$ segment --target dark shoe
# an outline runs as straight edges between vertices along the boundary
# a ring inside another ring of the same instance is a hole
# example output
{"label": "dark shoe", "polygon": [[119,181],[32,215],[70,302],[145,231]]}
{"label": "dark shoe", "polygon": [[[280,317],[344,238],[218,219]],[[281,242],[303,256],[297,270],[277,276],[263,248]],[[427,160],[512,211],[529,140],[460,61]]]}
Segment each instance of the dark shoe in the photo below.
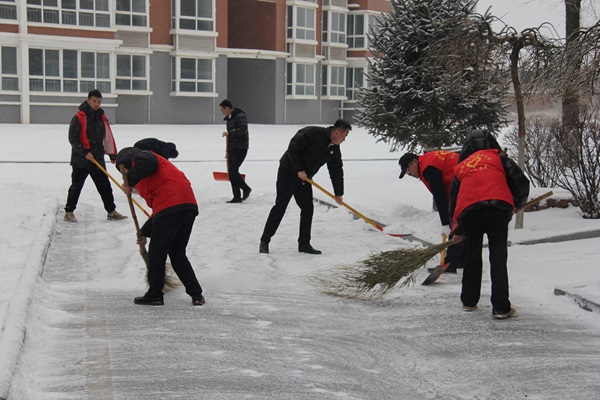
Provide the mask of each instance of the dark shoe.
{"label": "dark shoe", "polygon": [[202,294],[198,294],[200,295],[196,295],[192,296],[192,305],[196,306],[200,306],[205,304],[205,300]]}
{"label": "dark shoe", "polygon": [[259,253],[269,254],[269,243],[265,241],[261,241],[259,247]]}
{"label": "dark shoe", "polygon": [[315,254],[321,254],[323,253],[319,250],[314,249],[310,244],[305,244],[303,245],[299,245],[298,250],[298,251],[302,253]]}
{"label": "dark shoe", "polygon": [[242,203],[242,199],[240,198],[235,198],[235,196],[232,200],[225,202],[228,203]]}
{"label": "dark shoe", "polygon": [[164,305],[164,301],[162,296],[153,298],[148,297],[144,296],[140,296],[142,297],[137,297],[134,299],[134,303],[140,305],[145,305],[160,306]]}
{"label": "dark shoe", "polygon": [[494,310],[493,311],[492,317],[496,319],[505,319],[512,318],[517,316],[517,312],[515,308],[510,308],[510,310],[506,312],[501,312]]}
{"label": "dark shoe", "polygon": [[243,190],[243,192],[242,201],[243,201],[247,200],[252,190],[251,188],[248,188],[248,190]]}
{"label": "dark shoe", "polygon": [[476,310],[477,309],[477,305],[471,306],[469,306],[463,305],[463,310],[467,312],[472,312]]}

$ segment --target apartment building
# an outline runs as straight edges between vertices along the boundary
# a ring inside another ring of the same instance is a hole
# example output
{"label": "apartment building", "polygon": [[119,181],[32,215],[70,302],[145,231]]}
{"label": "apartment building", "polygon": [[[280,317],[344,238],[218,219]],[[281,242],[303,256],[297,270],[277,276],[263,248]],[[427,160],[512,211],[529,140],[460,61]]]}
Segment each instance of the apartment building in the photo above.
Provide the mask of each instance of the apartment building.
{"label": "apartment building", "polygon": [[376,27],[376,17],[390,8],[388,0],[155,0],[6,0],[0,0],[0,123],[67,123],[90,90],[97,88],[103,93],[103,107],[112,123],[159,124],[199,124],[221,122],[218,103],[225,97],[246,110],[252,123],[281,124],[330,123],[340,117],[351,119],[359,105],[356,101],[356,88],[368,84],[364,77],[368,56],[368,32]]}

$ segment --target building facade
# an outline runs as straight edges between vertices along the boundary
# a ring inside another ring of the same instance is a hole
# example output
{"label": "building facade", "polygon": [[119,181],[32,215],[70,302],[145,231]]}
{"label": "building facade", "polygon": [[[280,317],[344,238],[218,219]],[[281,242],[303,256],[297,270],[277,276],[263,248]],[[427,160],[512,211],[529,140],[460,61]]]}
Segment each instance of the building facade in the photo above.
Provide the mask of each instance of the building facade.
{"label": "building facade", "polygon": [[253,123],[278,124],[330,123],[340,117],[351,119],[357,109],[356,87],[368,85],[364,76],[369,58],[368,33],[375,28],[377,15],[389,11],[389,0],[315,0],[144,0],[0,0],[0,123],[67,123],[90,90],[99,89],[103,94],[103,107],[113,123],[191,124],[214,123],[222,120],[217,104],[224,98],[245,109]]}

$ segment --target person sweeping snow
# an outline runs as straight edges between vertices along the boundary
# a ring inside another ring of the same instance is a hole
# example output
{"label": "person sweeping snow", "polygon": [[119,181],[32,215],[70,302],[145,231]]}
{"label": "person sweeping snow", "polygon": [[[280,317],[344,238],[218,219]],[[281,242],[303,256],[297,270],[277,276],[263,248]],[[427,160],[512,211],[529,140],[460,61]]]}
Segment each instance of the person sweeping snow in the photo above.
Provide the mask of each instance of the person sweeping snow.
{"label": "person sweeping snow", "polygon": [[134,298],[134,304],[147,305],[164,305],[163,291],[165,280],[165,263],[168,254],[175,272],[185,287],[187,294],[191,296],[193,305],[203,305],[205,301],[202,290],[186,253],[186,249],[198,211],[197,202],[190,183],[183,172],[166,159],[155,153],[132,147],[122,149],[117,155],[116,162],[117,169],[123,167],[127,177],[128,186],[123,186],[123,190],[130,195],[134,186],[154,213],[141,228],[142,238],[138,240],[138,244],[145,244],[147,236],[151,238],[149,246],[148,290],[143,296]]}

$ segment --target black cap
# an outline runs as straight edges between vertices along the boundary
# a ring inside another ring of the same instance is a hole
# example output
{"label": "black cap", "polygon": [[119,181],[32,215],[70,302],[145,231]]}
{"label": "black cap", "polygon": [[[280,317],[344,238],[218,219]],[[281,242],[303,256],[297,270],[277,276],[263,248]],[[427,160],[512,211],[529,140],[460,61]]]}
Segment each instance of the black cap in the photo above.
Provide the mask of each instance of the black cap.
{"label": "black cap", "polygon": [[405,153],[399,160],[399,164],[401,168],[401,173],[398,179],[402,179],[406,173],[409,165],[411,161],[418,158],[417,154],[411,153]]}
{"label": "black cap", "polygon": [[142,150],[134,147],[125,147],[119,151],[116,157],[115,166],[119,171],[120,164],[124,165],[126,169],[130,169],[132,166],[132,162],[135,155]]}

